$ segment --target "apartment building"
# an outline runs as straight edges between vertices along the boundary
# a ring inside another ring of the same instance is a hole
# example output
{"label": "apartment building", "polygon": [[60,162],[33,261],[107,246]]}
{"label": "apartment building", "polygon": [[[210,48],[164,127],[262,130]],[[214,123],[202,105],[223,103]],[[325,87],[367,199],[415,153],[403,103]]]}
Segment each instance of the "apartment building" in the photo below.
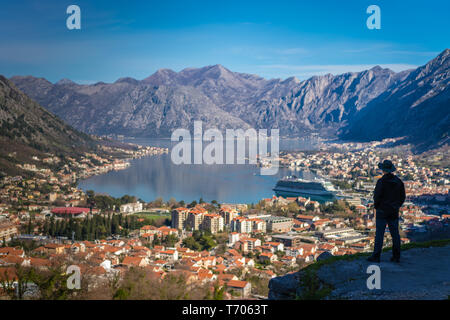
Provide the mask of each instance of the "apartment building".
{"label": "apartment building", "polygon": [[252,219],[247,219],[243,217],[237,217],[231,221],[231,231],[235,232],[244,233],[251,233],[253,229],[253,224],[251,220]]}
{"label": "apartment building", "polygon": [[15,236],[18,235],[18,231],[17,227],[12,224],[8,223],[5,223],[0,225],[0,241],[2,241],[4,240],[8,242],[9,241]]}
{"label": "apartment building", "polygon": [[189,211],[189,209],[182,207],[172,210],[171,217],[171,227],[179,230],[183,230],[186,226],[186,222],[188,217]]}
{"label": "apartment building", "polygon": [[276,235],[272,236],[272,240],[283,244],[285,248],[286,247],[294,247],[298,246],[302,243],[302,239],[300,236],[284,234],[280,234],[282,235]]}
{"label": "apartment building", "polygon": [[206,214],[203,216],[202,229],[206,230],[214,234],[215,233],[220,232],[224,230],[224,218],[221,216],[217,214]]}
{"label": "apartment building", "polygon": [[292,229],[293,225],[293,220],[294,219],[290,218],[275,216],[268,216],[270,217],[265,217],[261,218],[262,220],[266,222],[266,227],[268,232],[288,232]]}
{"label": "apartment building", "polygon": [[228,207],[224,207],[220,209],[219,214],[223,217],[225,226],[226,225],[230,225],[232,220],[236,217],[238,216],[238,211],[234,209]]}
{"label": "apartment building", "polygon": [[261,219],[255,218],[256,219],[251,219],[251,220],[253,224],[252,228],[254,232],[261,233],[266,233],[267,229],[267,226],[265,221]]}
{"label": "apartment building", "polygon": [[186,224],[186,228],[190,230],[200,230],[201,227],[203,222],[204,217],[204,213],[201,212],[197,210],[190,210],[187,217]]}

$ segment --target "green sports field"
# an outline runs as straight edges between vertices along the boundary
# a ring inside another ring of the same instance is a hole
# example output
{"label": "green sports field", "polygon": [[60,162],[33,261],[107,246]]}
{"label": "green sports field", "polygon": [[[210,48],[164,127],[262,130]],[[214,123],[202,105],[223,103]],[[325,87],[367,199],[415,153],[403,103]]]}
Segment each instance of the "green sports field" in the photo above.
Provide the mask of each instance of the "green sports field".
{"label": "green sports field", "polygon": [[169,213],[163,213],[159,214],[154,212],[141,212],[133,214],[141,218],[151,219],[153,220],[164,219],[171,219],[171,214]]}

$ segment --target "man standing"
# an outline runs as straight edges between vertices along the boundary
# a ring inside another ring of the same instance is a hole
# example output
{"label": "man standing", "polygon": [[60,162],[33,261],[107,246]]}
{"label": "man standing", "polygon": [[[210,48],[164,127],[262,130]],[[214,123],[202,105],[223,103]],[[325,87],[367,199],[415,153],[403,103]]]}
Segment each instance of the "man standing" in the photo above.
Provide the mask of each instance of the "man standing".
{"label": "man standing", "polygon": [[405,190],[403,182],[395,175],[393,173],[396,169],[392,162],[388,160],[385,160],[377,165],[383,172],[383,176],[377,182],[374,193],[374,206],[376,210],[376,231],[374,251],[371,257],[367,258],[369,262],[380,262],[380,258],[383,244],[384,233],[387,224],[388,225],[393,244],[393,254],[390,261],[396,262],[400,262],[400,246],[399,223],[399,210],[406,198]]}

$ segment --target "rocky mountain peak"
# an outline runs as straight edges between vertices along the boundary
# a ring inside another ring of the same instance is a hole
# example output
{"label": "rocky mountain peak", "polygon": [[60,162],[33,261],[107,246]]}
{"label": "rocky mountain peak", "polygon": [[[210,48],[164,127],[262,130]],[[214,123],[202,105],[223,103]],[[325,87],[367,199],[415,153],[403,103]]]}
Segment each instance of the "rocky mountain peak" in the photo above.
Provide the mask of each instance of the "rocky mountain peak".
{"label": "rocky mountain peak", "polygon": [[69,85],[76,84],[76,83],[69,79],[65,78],[64,78],[60,80],[55,83],[55,85]]}
{"label": "rocky mountain peak", "polygon": [[381,66],[377,65],[375,66],[370,69],[370,70],[375,72],[379,72],[384,70]]}
{"label": "rocky mountain peak", "polygon": [[139,81],[133,78],[129,77],[122,77],[115,81],[115,83],[126,83],[135,85],[139,84]]}
{"label": "rocky mountain peak", "polygon": [[155,72],[155,73],[148,77],[141,81],[146,84],[157,85],[162,85],[166,84],[171,83],[175,80],[177,76],[176,72],[170,69],[160,69]]}
{"label": "rocky mountain peak", "polygon": [[[29,96],[79,129],[89,133],[117,133],[134,136],[158,136],[170,134],[172,128],[197,119],[207,119],[217,121],[222,125],[231,123],[260,128],[280,128],[282,135],[297,136],[319,131],[324,137],[335,137],[342,134],[349,139],[380,139],[386,137],[412,135],[421,126],[434,141],[441,141],[448,131],[448,106],[449,50],[447,49],[427,64],[416,69],[396,73],[389,69],[378,66],[361,72],[350,72],[338,75],[326,74],[300,81],[294,77],[268,80],[252,74],[233,72],[219,64],[198,68],[187,68],[178,72],[168,69],[161,69],[142,81],[129,78],[122,78],[112,84],[105,85],[65,86],[52,84],[44,79],[29,77],[12,77],[12,81]],[[401,118],[403,122],[394,126],[388,124]],[[211,113],[220,114],[222,119],[211,117]],[[387,127],[379,131],[381,123]],[[418,111],[411,112],[413,107]]]}

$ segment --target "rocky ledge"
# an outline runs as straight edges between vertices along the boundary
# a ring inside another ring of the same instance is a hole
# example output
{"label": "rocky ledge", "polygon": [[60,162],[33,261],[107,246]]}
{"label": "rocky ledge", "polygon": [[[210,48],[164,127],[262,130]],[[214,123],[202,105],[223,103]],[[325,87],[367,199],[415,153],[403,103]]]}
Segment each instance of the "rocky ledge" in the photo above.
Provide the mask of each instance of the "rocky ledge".
{"label": "rocky ledge", "polygon": [[[277,300],[294,299],[333,299],[368,300],[406,300],[450,299],[450,251],[449,241],[434,243],[439,246],[417,247],[402,252],[402,258],[400,263],[389,262],[391,252],[384,252],[380,263],[371,263],[366,260],[367,256],[359,255],[339,258],[333,257],[320,261],[303,269],[298,272],[274,278],[269,282],[269,299]],[[380,267],[380,289],[368,289],[367,280],[374,272],[367,273],[367,268],[373,264]]]}

